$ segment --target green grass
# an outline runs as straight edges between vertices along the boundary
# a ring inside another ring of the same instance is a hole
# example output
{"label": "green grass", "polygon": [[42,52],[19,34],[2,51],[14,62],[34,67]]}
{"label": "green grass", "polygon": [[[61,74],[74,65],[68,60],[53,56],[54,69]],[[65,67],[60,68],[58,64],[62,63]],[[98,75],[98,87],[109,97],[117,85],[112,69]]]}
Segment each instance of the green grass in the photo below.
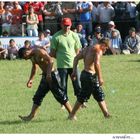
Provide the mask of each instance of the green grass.
{"label": "green grass", "polygon": [[[140,102],[140,90],[139,86],[140,78],[140,55],[119,55],[117,56],[103,56],[101,62],[104,81],[105,82],[103,88],[106,95],[106,101],[110,112],[113,118],[108,119],[104,119],[104,118],[95,100],[91,97],[87,104],[88,108],[80,110],[77,114],[78,120],[74,122],[72,121],[68,121],[67,118],[68,114],[67,114],[66,110],[61,110],[59,103],[57,103],[50,92],[48,94],[45,98],[36,117],[33,121],[27,123],[21,121],[18,117],[18,115],[25,115],[29,113],[32,105],[32,98],[38,86],[41,77],[39,74],[42,72],[39,70],[34,80],[33,87],[30,89],[26,88],[26,83],[28,79],[30,72],[31,66],[31,62],[22,60],[9,61],[5,60],[0,62],[0,105],[1,103],[0,112],[0,133],[8,134],[13,133],[15,134],[20,133],[45,134],[56,133],[54,134],[65,133],[71,134],[74,133],[81,133],[98,134],[129,133],[133,134],[135,133],[140,134]],[[69,80],[68,94],[69,94],[70,101],[73,105],[76,99],[73,94],[72,84]],[[81,70],[83,64],[81,60],[80,65]]]}

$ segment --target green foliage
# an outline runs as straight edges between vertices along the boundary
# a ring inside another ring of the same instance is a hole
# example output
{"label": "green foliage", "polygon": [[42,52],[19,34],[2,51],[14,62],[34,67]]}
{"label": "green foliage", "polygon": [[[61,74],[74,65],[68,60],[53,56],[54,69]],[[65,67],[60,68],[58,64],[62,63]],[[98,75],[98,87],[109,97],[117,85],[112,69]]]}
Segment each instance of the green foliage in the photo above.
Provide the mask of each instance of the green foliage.
{"label": "green foliage", "polygon": [[[140,113],[139,109],[140,93],[139,85],[140,77],[139,70],[140,72],[140,59],[139,55],[120,55],[116,56],[103,56],[101,61],[104,84],[103,88],[106,95],[106,101],[110,112],[112,116],[110,119],[105,119],[102,114],[96,101],[91,97],[87,104],[88,108],[80,110],[77,114],[78,121],[71,121],[67,120],[68,114],[65,109],[61,111],[60,104],[56,102],[50,91],[45,98],[35,119],[30,122],[24,122],[19,119],[17,115],[26,115],[30,112],[32,104],[32,98],[38,86],[41,76],[41,71],[39,70],[36,75],[34,81],[32,89],[26,88],[26,83],[28,79],[31,69],[31,65],[30,61],[19,60],[11,61],[3,60],[5,61],[0,61],[0,97],[1,101],[0,118],[0,133],[10,134],[11,133],[23,133],[42,134],[57,133],[55,134],[66,133],[70,134],[75,133],[103,134],[106,133],[140,133]],[[71,104],[74,105],[76,99],[73,93],[71,82],[69,80],[68,92]],[[83,64],[81,60],[80,65],[81,70]]]}

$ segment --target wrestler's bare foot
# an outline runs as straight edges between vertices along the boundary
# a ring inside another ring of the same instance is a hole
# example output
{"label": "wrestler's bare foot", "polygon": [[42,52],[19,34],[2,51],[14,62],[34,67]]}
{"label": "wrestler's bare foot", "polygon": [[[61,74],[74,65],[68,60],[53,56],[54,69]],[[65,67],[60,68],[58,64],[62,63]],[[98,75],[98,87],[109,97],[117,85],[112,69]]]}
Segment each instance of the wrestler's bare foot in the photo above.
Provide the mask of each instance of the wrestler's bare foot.
{"label": "wrestler's bare foot", "polygon": [[87,108],[87,106],[85,102],[81,105],[81,108]]}
{"label": "wrestler's bare foot", "polygon": [[105,118],[110,118],[112,116],[108,113],[107,113],[105,114],[104,115]]}
{"label": "wrestler's bare foot", "polygon": [[19,114],[19,118],[24,121],[30,121],[35,117],[30,115],[26,116],[20,116]]}
{"label": "wrestler's bare foot", "polygon": [[76,121],[77,119],[78,118],[74,115],[69,114],[71,115],[68,116],[68,120],[71,120]]}
{"label": "wrestler's bare foot", "polygon": [[61,105],[61,109],[64,110],[65,110],[65,106],[63,105]]}

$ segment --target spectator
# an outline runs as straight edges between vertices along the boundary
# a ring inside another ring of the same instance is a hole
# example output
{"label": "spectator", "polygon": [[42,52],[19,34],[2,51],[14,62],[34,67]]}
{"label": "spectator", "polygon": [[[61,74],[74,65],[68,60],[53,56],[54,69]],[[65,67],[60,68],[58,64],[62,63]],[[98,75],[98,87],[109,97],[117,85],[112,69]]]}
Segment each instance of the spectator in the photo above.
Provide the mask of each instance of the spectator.
{"label": "spectator", "polygon": [[[80,41],[80,40],[77,34],[70,30],[72,25],[72,22],[70,18],[63,18],[61,22],[61,25],[62,29],[53,35],[53,37],[51,41],[51,56],[55,57],[57,62],[57,68],[60,76],[61,82],[61,87],[64,89],[66,97],[68,97],[67,92],[68,75],[69,76],[71,76],[73,68],[73,62],[74,58],[79,52],[82,47]],[[71,79],[72,81],[73,86],[75,95],[77,96],[79,94],[80,90],[80,84],[78,70],[77,71],[77,78],[74,80]]]}
{"label": "spectator", "polygon": [[[60,27],[59,28],[59,24],[61,20],[60,20],[63,14],[61,9],[62,3],[60,2],[47,2],[47,4],[45,4],[43,13],[45,17],[44,16],[45,20],[45,29],[47,29],[47,28],[51,30],[52,33],[56,33]],[[57,22],[57,26],[56,24]]]}
{"label": "spectator", "polygon": [[86,31],[86,35],[87,33],[86,37],[87,37],[92,34],[92,21],[91,12],[93,8],[93,6],[92,2],[90,2],[84,1],[86,2],[82,2],[80,8],[79,7],[78,11],[80,14],[80,23],[82,23],[83,27]]}
{"label": "spectator", "polygon": [[23,47],[27,49],[28,49],[32,48],[31,43],[31,41],[27,40],[25,40],[24,45]]}
{"label": "spectator", "polygon": [[114,8],[113,8],[109,2],[103,2],[98,8],[97,16],[99,24],[100,23],[101,24],[102,32],[103,33],[107,30],[108,22],[112,20],[115,16]]}
{"label": "spectator", "polygon": [[21,36],[22,32],[22,24],[21,26],[22,22],[22,19],[23,11],[20,6],[18,2],[13,2],[14,7],[13,8],[11,12],[13,16],[12,18],[12,22],[11,35],[16,36]]}
{"label": "spectator", "polygon": [[44,26],[43,23],[44,25],[43,20],[43,15],[42,15],[44,8],[44,4],[41,2],[35,1],[37,2],[33,2],[29,5],[33,7],[35,14],[37,14],[38,18],[38,30],[39,32],[44,30],[43,27]]}
{"label": "spectator", "polygon": [[101,31],[101,28],[100,27],[96,27],[94,33],[94,34],[90,40],[89,45],[91,47],[92,47],[96,44],[100,42],[99,41],[103,38]]}
{"label": "spectator", "polygon": [[112,30],[111,34],[110,43],[110,49],[112,54],[120,54],[121,52],[122,41],[120,37],[119,38],[118,34],[116,30]]}
{"label": "spectator", "polygon": [[6,59],[7,52],[6,49],[2,48],[2,43],[0,41],[0,61],[2,59]]}
{"label": "spectator", "polygon": [[5,11],[4,6],[4,2],[0,1],[0,37],[2,34],[2,15]]}
{"label": "spectator", "polygon": [[111,38],[112,34],[112,30],[113,32],[115,30],[117,34],[117,35],[121,40],[121,36],[119,30],[116,29],[115,26],[116,28],[114,21],[110,21],[108,24],[108,27],[104,34],[105,37],[110,38]]}
{"label": "spectator", "polygon": [[9,45],[7,49],[8,51],[8,59],[13,60],[17,58],[18,56],[18,47],[17,47],[14,39],[12,39],[9,41]]}
{"label": "spectator", "polygon": [[129,14],[129,21],[130,19],[129,23],[129,27],[136,27],[136,17],[138,13],[137,12],[139,11],[136,10],[136,6],[135,2],[128,2],[127,5],[127,10]]}
{"label": "spectator", "polygon": [[76,30],[80,39],[81,45],[82,43],[82,48],[89,46],[88,45],[88,43],[86,39],[86,33],[84,29],[83,28],[82,24],[79,23],[77,26],[77,30]]}
{"label": "spectator", "polygon": [[[97,25],[98,25],[98,21],[97,17],[98,13],[98,7],[100,6],[99,2],[93,2],[93,8],[91,13],[92,19],[92,26],[93,30],[94,30]],[[94,32],[95,31],[93,31],[93,32]]]}
{"label": "spectator", "polygon": [[38,22],[38,17],[34,12],[34,11],[33,7],[29,7],[29,13],[26,18],[27,26],[27,32],[28,36],[38,36],[38,24],[37,26]]}
{"label": "spectator", "polygon": [[130,35],[126,36],[123,46],[123,52],[122,50],[123,54],[130,54],[135,53],[136,54],[140,54],[140,38],[137,34],[136,36],[136,31],[134,27],[133,27],[129,29],[129,34]]}
{"label": "spectator", "polygon": [[45,38],[45,33],[43,32],[39,32],[39,39],[35,41],[35,47],[43,48],[43,49],[47,50],[48,54],[50,51],[50,40],[47,38]]}
{"label": "spectator", "polygon": [[48,38],[51,42],[52,36],[51,35],[51,31],[48,29],[46,29],[45,34],[46,34],[46,38]]}
{"label": "spectator", "polygon": [[11,31],[12,15],[10,11],[9,13],[9,9],[7,5],[5,8],[5,10],[2,14],[2,32],[7,31],[8,33],[9,35]]}

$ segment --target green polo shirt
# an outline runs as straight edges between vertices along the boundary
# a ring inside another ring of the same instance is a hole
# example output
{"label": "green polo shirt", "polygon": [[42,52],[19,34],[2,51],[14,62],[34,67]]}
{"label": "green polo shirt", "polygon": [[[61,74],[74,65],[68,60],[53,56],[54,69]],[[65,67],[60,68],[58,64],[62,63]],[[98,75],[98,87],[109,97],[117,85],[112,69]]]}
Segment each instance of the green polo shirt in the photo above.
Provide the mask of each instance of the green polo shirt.
{"label": "green polo shirt", "polygon": [[80,40],[77,33],[74,32],[70,30],[70,32],[66,35],[65,36],[63,30],[61,30],[59,31],[53,35],[51,42],[51,49],[54,49],[56,52],[56,58],[57,64],[57,68],[72,68],[73,66],[73,62],[74,58],[76,55],[76,51],[77,49],[81,49],[82,46],[81,45]]}

